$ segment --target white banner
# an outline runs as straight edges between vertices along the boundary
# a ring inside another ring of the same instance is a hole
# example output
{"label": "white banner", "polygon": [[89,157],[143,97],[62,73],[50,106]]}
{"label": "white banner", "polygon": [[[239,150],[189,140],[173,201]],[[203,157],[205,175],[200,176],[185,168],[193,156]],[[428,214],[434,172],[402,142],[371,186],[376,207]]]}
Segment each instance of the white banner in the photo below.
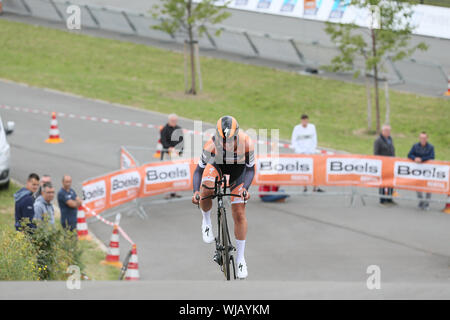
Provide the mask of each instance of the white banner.
{"label": "white banner", "polygon": [[[290,16],[307,19],[324,21],[348,23],[353,22],[362,27],[368,27],[370,22],[367,10],[360,9],[349,5],[350,0],[232,0],[228,7],[232,9],[235,9],[286,16]],[[413,10],[412,23],[416,28],[413,33],[419,35],[429,36],[450,39],[450,8],[425,5],[414,5]],[[215,2],[219,5],[223,5],[223,0]],[[192,0],[195,2],[201,2],[201,0]]]}

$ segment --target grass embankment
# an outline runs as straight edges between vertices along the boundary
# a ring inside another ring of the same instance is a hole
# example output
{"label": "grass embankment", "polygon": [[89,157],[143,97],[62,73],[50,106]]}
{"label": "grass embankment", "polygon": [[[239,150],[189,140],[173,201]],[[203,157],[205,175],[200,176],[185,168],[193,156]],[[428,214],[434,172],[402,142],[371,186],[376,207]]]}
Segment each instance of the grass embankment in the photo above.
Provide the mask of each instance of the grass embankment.
{"label": "grass embankment", "polygon": [[[167,113],[175,112],[182,116],[214,123],[221,115],[230,114],[236,116],[242,128],[279,128],[281,138],[289,139],[293,128],[298,122],[301,113],[308,113],[312,123],[316,124],[320,146],[333,148],[361,154],[372,154],[374,136],[366,133],[366,98],[365,87],[361,85],[276,70],[205,57],[201,58],[204,86],[204,93],[194,97],[184,95],[183,55],[177,53],[137,44],[93,37],[84,35],[14,22],[0,20],[0,77],[27,83],[35,86],[48,87],[81,95]],[[450,161],[450,131],[448,123],[450,116],[450,100],[391,91],[391,122],[398,156],[405,157],[421,130],[429,132],[430,140],[435,146],[437,159]],[[384,99],[382,99],[382,118],[384,120]]]}
{"label": "grass embankment", "polygon": [[[96,243],[92,241],[80,241],[79,244],[82,250],[81,261],[84,266],[83,272],[91,279],[98,280],[117,280],[119,274],[118,269],[110,266],[101,265],[100,261],[104,259],[105,253],[100,249],[98,247]],[[11,182],[9,189],[5,190],[0,190],[0,243],[10,243],[16,250],[16,246],[18,249],[28,251],[28,247],[23,248],[18,242],[26,240],[22,238],[16,238],[9,240],[5,240],[4,237],[16,233],[14,232],[10,234],[9,232],[14,230],[14,202],[13,195],[20,187]],[[29,264],[24,263],[23,259],[18,259],[14,262],[17,268],[30,268]],[[2,246],[0,249],[0,255],[4,257],[9,256],[18,257],[18,255],[8,255],[7,252],[9,248]],[[30,277],[20,280],[32,280],[37,278],[32,276],[33,270],[30,269]],[[55,223],[60,224],[59,219],[56,219]],[[14,277],[14,270],[12,270],[11,276]],[[24,273],[16,273],[22,275]],[[8,279],[12,281],[16,279]]]}
{"label": "grass embankment", "polygon": [[[430,5],[446,7],[450,7],[450,1],[448,0],[426,0],[422,2],[426,5]],[[416,3],[420,3],[420,1],[418,0],[416,0]]]}

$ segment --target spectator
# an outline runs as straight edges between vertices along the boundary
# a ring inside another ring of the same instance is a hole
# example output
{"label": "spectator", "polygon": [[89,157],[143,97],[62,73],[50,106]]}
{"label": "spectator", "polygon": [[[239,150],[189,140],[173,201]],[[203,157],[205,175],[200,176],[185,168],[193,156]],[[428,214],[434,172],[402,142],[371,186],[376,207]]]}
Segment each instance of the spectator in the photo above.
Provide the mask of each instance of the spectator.
{"label": "spectator", "polygon": [[[435,158],[434,146],[428,142],[428,136],[426,132],[421,132],[419,136],[419,142],[413,145],[407,157],[417,163],[423,163],[429,160],[434,160]],[[423,198],[423,192],[417,192],[417,196],[420,201],[418,205],[420,209],[425,210],[429,210],[429,199],[431,199],[431,193],[426,193],[426,200],[422,200]]]}
{"label": "spectator", "polygon": [[[297,154],[312,154],[316,153],[317,145],[317,136],[316,129],[314,124],[309,123],[309,119],[308,115],[304,114],[301,117],[301,124],[295,126],[292,133],[291,144]],[[323,190],[319,188],[314,187],[313,190],[315,192],[323,192]],[[304,191],[307,192],[307,188],[305,185]]]}
{"label": "spectator", "polygon": [[161,137],[161,143],[163,147],[161,154],[161,160],[165,159],[164,158],[164,154],[169,154],[169,158],[173,153],[181,155],[183,148],[183,133],[181,127],[177,125],[178,119],[177,114],[170,114],[168,117],[168,122],[163,128],[160,133]]}
{"label": "spectator", "polygon": [[45,182],[42,187],[42,194],[35,200],[34,205],[34,219],[39,220],[44,220],[44,214],[48,215],[49,221],[50,224],[54,225],[54,209],[52,203],[55,194],[55,190],[50,182]]}
{"label": "spectator", "polygon": [[58,193],[58,202],[61,214],[61,225],[65,228],[69,228],[72,232],[72,230],[76,229],[78,208],[82,203],[81,199],[76,195],[75,191],[71,188],[72,182],[72,178],[68,175],[64,175],[62,181],[63,186]]}
{"label": "spectator", "polygon": [[29,219],[28,227],[35,228],[35,226],[32,222],[34,215],[34,209],[33,205],[35,200],[33,195],[37,190],[39,186],[39,177],[36,173],[31,173],[28,177],[27,181],[26,186],[18,191],[14,194],[15,204],[15,227],[18,232],[21,228],[21,223],[23,219]]}
{"label": "spectator", "polygon": [[[168,117],[168,122],[163,128],[160,133],[160,137],[163,148],[161,152],[161,160],[163,160],[165,154],[168,154],[170,159],[173,154],[181,155],[183,150],[183,133],[181,127],[177,125],[178,120],[178,116],[175,114],[170,114]],[[171,193],[165,197],[167,199],[181,196],[175,193]]]}
{"label": "spectator", "polygon": [[[272,195],[266,194],[268,195],[260,195],[261,200],[264,202],[284,202],[287,197],[289,197],[289,195],[284,194]],[[258,188],[260,192],[281,192],[281,191],[278,186],[274,185],[262,185]]]}
{"label": "spectator", "polygon": [[45,174],[41,176],[40,183],[38,190],[33,194],[33,197],[36,199],[40,196],[42,192],[42,188],[45,183],[51,183],[51,179],[50,175],[46,174]]}
{"label": "spectator", "polygon": [[[387,156],[391,157],[395,156],[395,149],[392,138],[390,135],[391,131],[391,127],[388,125],[383,125],[380,136],[375,140],[374,145],[374,155],[383,156]],[[385,187],[379,189],[379,194],[386,196],[393,196],[393,188],[383,188]],[[387,199],[380,197],[380,204],[395,204],[392,198]]]}

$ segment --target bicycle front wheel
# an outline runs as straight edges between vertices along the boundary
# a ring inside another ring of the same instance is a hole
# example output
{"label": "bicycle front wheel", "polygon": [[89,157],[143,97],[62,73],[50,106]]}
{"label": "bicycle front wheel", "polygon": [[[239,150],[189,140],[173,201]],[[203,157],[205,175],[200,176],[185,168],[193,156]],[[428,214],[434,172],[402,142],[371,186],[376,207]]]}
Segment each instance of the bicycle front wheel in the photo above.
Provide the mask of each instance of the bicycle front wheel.
{"label": "bicycle front wheel", "polygon": [[223,247],[222,254],[222,260],[223,264],[222,266],[223,270],[226,280],[230,280],[231,278],[231,273],[230,252],[230,246],[228,230],[225,209],[222,209],[221,216],[221,243]]}

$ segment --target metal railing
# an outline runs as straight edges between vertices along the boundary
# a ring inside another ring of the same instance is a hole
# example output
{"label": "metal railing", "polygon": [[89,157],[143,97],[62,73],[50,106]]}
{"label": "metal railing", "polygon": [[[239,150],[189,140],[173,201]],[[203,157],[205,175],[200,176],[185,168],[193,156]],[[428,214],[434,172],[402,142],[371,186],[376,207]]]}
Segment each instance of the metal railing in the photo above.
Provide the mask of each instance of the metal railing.
{"label": "metal railing", "polygon": [[[315,41],[300,40],[290,37],[257,32],[225,26],[216,25],[214,26],[206,26],[206,32],[198,39],[200,47],[204,50],[216,50],[248,57],[255,57],[283,63],[290,65],[316,70],[322,66],[329,64],[334,56],[338,54],[337,47]],[[135,35],[165,42],[176,42],[182,44],[188,36],[182,32],[171,35],[151,27],[160,23],[152,15],[102,6],[74,4],[79,5],[81,12],[81,28],[95,28],[124,34]],[[388,61],[382,78],[387,78],[391,84],[411,84],[428,88],[437,94],[441,94],[447,90],[447,75],[441,66],[435,63],[425,62],[411,59],[398,62]],[[62,2],[53,0],[4,0],[4,11],[18,14],[31,16],[66,23],[67,16],[67,7],[73,4],[69,1]],[[355,68],[363,68],[363,61],[359,60],[355,63]],[[218,36],[214,35],[218,29],[222,33]]]}

